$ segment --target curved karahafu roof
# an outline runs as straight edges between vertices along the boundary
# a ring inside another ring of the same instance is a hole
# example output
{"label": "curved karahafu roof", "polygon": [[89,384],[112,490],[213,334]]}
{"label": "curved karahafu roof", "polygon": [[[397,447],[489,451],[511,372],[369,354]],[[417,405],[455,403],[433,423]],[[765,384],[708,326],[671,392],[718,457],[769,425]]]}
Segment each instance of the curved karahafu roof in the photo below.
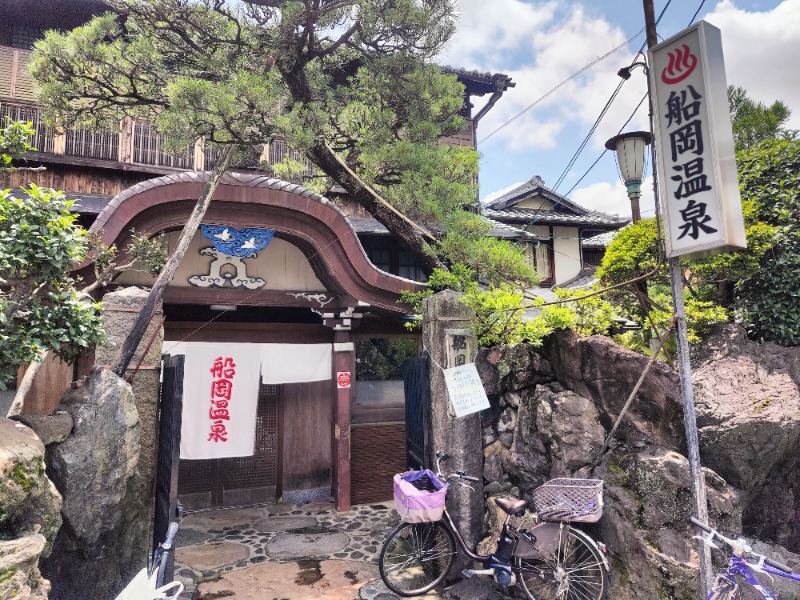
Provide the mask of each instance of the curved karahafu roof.
{"label": "curved karahafu roof", "polygon": [[[366,303],[385,313],[409,313],[409,307],[397,303],[402,291],[418,291],[424,288],[422,284],[386,273],[376,268],[368,259],[353,228],[339,208],[328,199],[299,185],[255,174],[228,172],[223,177],[203,220],[204,223],[225,224],[238,229],[249,227],[275,229],[275,235],[295,245],[304,253],[320,281],[345,304]],[[209,172],[181,172],[141,182],[115,196],[100,213],[91,228],[105,243],[125,247],[131,238],[132,232],[152,234],[182,228],[209,178]],[[204,290],[193,290],[201,304]],[[225,290],[234,296],[238,290]]]}

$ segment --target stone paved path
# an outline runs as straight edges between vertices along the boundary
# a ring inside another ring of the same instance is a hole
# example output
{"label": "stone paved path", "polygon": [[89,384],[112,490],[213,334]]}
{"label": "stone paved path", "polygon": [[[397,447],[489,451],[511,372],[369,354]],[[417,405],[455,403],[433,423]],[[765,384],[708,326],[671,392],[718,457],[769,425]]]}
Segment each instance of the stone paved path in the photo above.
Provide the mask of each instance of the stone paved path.
{"label": "stone paved path", "polygon": [[[377,569],[377,558],[383,541],[399,519],[391,504],[358,505],[346,513],[338,513],[331,501],[298,505],[269,505],[191,512],[183,517],[176,540],[175,575],[187,587],[182,597],[203,600],[220,598],[300,600],[322,598],[334,600],[394,600],[398,598],[381,583]],[[474,578],[445,592],[432,592],[421,599],[456,598],[463,600],[506,598],[487,583]]]}

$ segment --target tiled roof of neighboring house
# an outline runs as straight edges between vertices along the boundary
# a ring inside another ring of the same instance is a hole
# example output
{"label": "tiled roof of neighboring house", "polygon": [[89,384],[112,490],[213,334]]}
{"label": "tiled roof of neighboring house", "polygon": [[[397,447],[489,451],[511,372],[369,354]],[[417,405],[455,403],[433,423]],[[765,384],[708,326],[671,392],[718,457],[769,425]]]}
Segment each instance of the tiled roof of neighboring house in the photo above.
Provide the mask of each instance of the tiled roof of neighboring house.
{"label": "tiled roof of neighboring house", "polygon": [[538,175],[533,177],[528,181],[492,200],[484,206],[491,209],[500,210],[507,208],[516,204],[520,201],[535,196],[540,195],[560,206],[577,214],[587,214],[589,210],[575,203],[563,196],[546,187],[543,180]]}
{"label": "tiled roof of neighboring house", "polygon": [[484,207],[482,212],[485,217],[492,219],[498,219],[534,225],[538,223],[573,225],[586,225],[610,227],[618,227],[627,222],[627,219],[617,217],[606,213],[585,211],[581,214],[573,214],[551,210],[527,209],[510,208],[506,209],[499,209]]}
{"label": "tiled roof of neighboring house", "polygon": [[[484,220],[490,224],[489,236],[505,239],[528,239],[533,240],[542,238],[531,232],[524,231],[519,228],[488,218],[484,216]],[[374,218],[364,217],[347,217],[347,219],[355,231],[359,234],[389,235],[389,231]]]}
{"label": "tiled roof of neighboring house", "polygon": [[[535,176],[528,181],[506,192],[484,204],[482,212],[486,217],[506,222],[534,224],[588,226],[604,229],[617,229],[629,221],[625,218],[587,209],[546,187],[541,177]],[[553,203],[553,207],[549,209],[516,208],[518,202],[539,196]]]}
{"label": "tiled roof of neighboring house", "polygon": [[372,234],[389,235],[389,230],[374,218],[364,217],[346,217],[347,220],[358,234]]}
{"label": "tiled roof of neighboring house", "polygon": [[582,241],[582,246],[585,248],[606,248],[617,235],[618,230],[615,230],[606,232],[587,238]]}
{"label": "tiled roof of neighboring house", "polygon": [[447,73],[453,74],[458,76],[464,84],[468,86],[468,90],[471,94],[480,95],[505,90],[516,85],[508,75],[500,73],[481,72],[448,66],[443,66],[442,69]]}
{"label": "tiled roof of neighboring house", "polygon": [[488,222],[491,227],[488,234],[493,237],[505,239],[519,239],[523,238],[533,240],[541,239],[541,237],[529,232],[523,230],[487,217],[486,215],[483,215],[484,220]]}
{"label": "tiled roof of neighboring house", "polygon": [[66,197],[70,200],[74,200],[75,202],[70,210],[76,212],[83,214],[99,214],[111,200],[113,196],[109,195],[73,193],[65,193]]}
{"label": "tiled roof of neighboring house", "polygon": [[581,289],[590,287],[597,282],[597,278],[595,274],[597,267],[588,265],[582,268],[578,275],[567,281],[554,287],[569,289]]}

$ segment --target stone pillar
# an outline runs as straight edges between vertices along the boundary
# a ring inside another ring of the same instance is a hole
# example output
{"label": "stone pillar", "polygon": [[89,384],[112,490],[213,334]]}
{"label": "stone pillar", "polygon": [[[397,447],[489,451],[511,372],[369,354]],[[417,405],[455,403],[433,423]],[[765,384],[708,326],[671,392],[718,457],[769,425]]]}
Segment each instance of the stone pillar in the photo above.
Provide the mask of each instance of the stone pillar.
{"label": "stone pillar", "polygon": [[[157,418],[157,403],[159,391],[160,362],[163,339],[163,312],[160,307],[156,311],[126,373],[126,380],[130,380],[141,425],[140,452],[137,469],[129,487],[126,503],[137,510],[126,517],[125,543],[130,549],[130,568],[140,569],[146,565],[151,542],[153,515],[153,489],[155,474],[155,452],[158,427]],[[95,365],[108,367],[114,363],[116,355],[148,296],[148,291],[133,286],[104,295],[102,304],[107,340],[105,345],[96,347]]]}
{"label": "stone pillar", "polygon": [[455,417],[449,401],[442,369],[473,362],[477,351],[477,344],[471,334],[472,310],[460,302],[461,294],[447,290],[423,301],[423,343],[431,358],[430,375],[431,425],[432,452],[445,451],[451,458],[442,465],[445,473],[461,471],[479,478],[481,482],[472,484],[474,491],[456,484],[451,486],[448,492],[447,509],[472,550],[482,537],[484,520],[483,467],[482,436],[480,413],[476,413],[459,418]]}
{"label": "stone pillar", "polygon": [[[342,511],[348,511],[351,507],[351,474],[350,455],[351,409],[355,387],[355,350],[350,331],[335,331],[334,338],[333,374],[335,390],[333,448],[334,472],[334,494],[337,510]],[[339,373],[347,373],[348,377],[342,376],[341,382],[337,377]]]}

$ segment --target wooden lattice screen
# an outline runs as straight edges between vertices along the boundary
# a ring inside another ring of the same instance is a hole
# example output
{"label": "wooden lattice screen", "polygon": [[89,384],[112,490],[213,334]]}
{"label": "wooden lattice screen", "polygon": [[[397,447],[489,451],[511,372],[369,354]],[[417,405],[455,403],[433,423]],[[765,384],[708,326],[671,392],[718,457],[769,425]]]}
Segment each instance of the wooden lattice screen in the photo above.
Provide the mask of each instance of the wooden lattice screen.
{"label": "wooden lattice screen", "polygon": [[[198,460],[180,460],[178,495],[183,496],[201,494],[207,494],[211,497],[205,507],[217,507],[242,503],[242,498],[248,498],[251,502],[274,500],[274,491],[277,481],[278,435],[278,396],[279,389],[277,385],[260,385],[256,423],[255,454],[250,457]],[[244,490],[259,490],[249,497],[235,493]],[[201,507],[196,501],[187,503],[193,507]],[[271,498],[264,497],[270,490],[272,494]]]}

